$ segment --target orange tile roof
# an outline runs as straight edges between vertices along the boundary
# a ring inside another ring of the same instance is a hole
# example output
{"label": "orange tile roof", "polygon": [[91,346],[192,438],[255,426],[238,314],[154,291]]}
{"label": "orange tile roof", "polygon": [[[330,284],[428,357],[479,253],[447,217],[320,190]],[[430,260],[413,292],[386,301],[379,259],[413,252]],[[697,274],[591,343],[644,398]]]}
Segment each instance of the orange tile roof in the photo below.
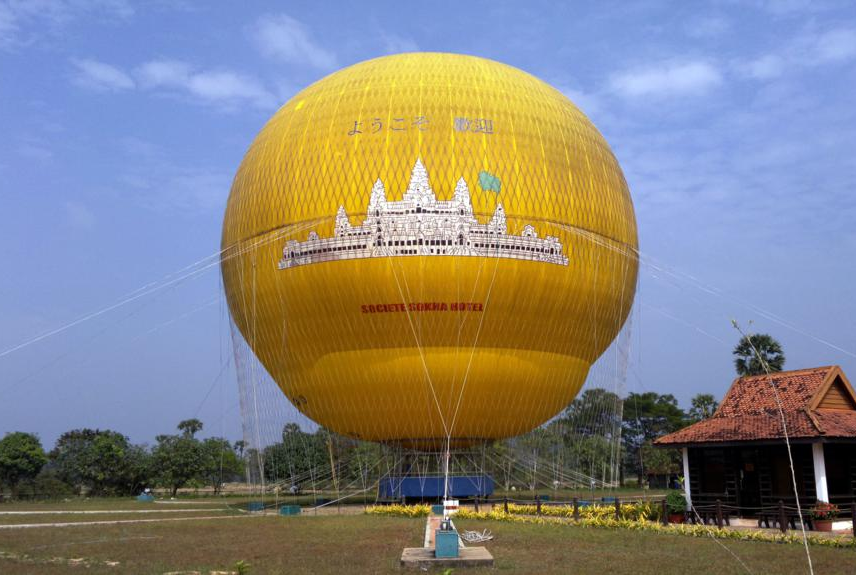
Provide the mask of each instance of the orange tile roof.
{"label": "orange tile roof", "polygon": [[838,376],[847,384],[846,377],[837,365],[816,368],[787,371],[768,375],[745,377],[736,379],[712,417],[660,438],[654,442],[659,445],[688,445],[759,440],[775,440],[784,438],[783,415],[789,438],[856,437],[856,411],[816,409],[817,398],[825,392]]}

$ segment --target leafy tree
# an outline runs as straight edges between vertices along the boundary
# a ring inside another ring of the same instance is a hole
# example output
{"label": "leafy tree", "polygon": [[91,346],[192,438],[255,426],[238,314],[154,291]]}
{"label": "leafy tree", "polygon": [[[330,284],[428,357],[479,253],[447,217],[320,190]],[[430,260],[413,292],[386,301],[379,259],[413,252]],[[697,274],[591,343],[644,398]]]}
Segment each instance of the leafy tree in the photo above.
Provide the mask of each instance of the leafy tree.
{"label": "leafy tree", "polygon": [[194,418],[192,419],[184,420],[179,423],[177,428],[181,431],[184,436],[189,437],[194,437],[196,433],[203,429],[203,423],[198,419]]}
{"label": "leafy tree", "polygon": [[714,396],[710,394],[698,394],[691,399],[691,407],[688,413],[688,418],[691,423],[694,423],[711,417],[717,408],[718,404]]}
{"label": "leafy tree", "polygon": [[247,482],[251,484],[257,484],[261,482],[261,476],[263,473],[267,477],[265,470],[264,454],[255,447],[247,447],[244,453],[245,472],[247,477]]}
{"label": "leafy tree", "polygon": [[744,335],[732,352],[735,358],[735,367],[738,375],[742,377],[765,374],[765,363],[771,372],[778,372],[782,370],[786,360],[780,343],[768,334]]}
{"label": "leafy tree", "polygon": [[516,439],[517,454],[524,465],[526,472],[524,477],[531,491],[535,490],[539,476],[538,463],[544,459],[555,458],[559,455],[555,452],[563,446],[560,428],[552,424],[539,427]]}
{"label": "leafy tree", "polygon": [[4,486],[10,488],[14,495],[18,494],[19,485],[23,482],[34,480],[48,460],[37,436],[32,434],[21,432],[14,432],[6,434],[0,441],[0,482]]}
{"label": "leafy tree", "polygon": [[158,480],[162,485],[170,488],[172,497],[176,496],[178,490],[194,479],[202,477],[204,470],[204,460],[202,443],[193,436],[197,432],[202,429],[202,423],[196,419],[190,419],[179,423],[178,427],[182,434],[178,435],[160,435],[156,437],[157,443],[152,453],[152,463],[158,474]]}
{"label": "leafy tree", "polygon": [[328,468],[335,466],[332,477],[333,485],[337,492],[341,484],[342,476],[348,473],[347,468],[344,464],[350,461],[358,444],[354,439],[337,434],[322,427],[315,432],[316,444],[322,445],[325,449],[324,454]]}
{"label": "leafy tree", "polygon": [[604,471],[612,472],[612,465],[613,444],[611,440],[601,435],[591,435],[581,437],[570,448],[574,458],[571,468],[595,479],[601,478]]}
{"label": "leafy tree", "polygon": [[311,482],[321,471],[326,469],[325,477],[329,477],[329,456],[327,444],[327,432],[322,429],[314,434],[302,431],[297,423],[289,423],[284,426],[282,436],[282,442],[266,447],[262,454],[265,477],[270,481],[287,481],[289,485],[300,485],[304,480]]}
{"label": "leafy tree", "polygon": [[246,448],[246,442],[243,440],[239,440],[234,443],[233,449],[238,454],[239,459],[244,460],[244,452]]}
{"label": "leafy tree", "polygon": [[505,491],[509,491],[512,484],[515,461],[515,456],[511,446],[510,447],[511,440],[497,440],[485,449],[490,457],[488,461],[490,475],[499,483],[501,484]]}
{"label": "leafy tree", "polygon": [[240,476],[243,471],[243,464],[229,441],[223,438],[212,437],[204,440],[201,445],[202,459],[202,469],[201,474],[206,483],[213,487],[215,494],[219,494],[224,483]]}
{"label": "leafy tree", "polygon": [[362,441],[355,444],[352,450],[349,450],[347,475],[349,479],[353,479],[358,482],[353,486],[360,488],[369,487],[377,480],[377,473],[376,469],[382,455],[382,449],[380,444]]}
{"label": "leafy tree", "polygon": [[119,494],[129,494],[136,491],[147,479],[149,475],[147,453],[144,448],[131,445],[127,438],[119,432],[107,430],[80,429],[66,432],[61,435],[50,455],[52,468],[60,480],[76,488],[78,493],[87,488],[92,495]]}
{"label": "leafy tree", "polygon": [[621,436],[621,415],[622,399],[617,395],[602,388],[592,388],[584,391],[565,409],[561,415],[543,428],[551,434],[552,438],[549,444],[539,450],[541,457],[559,468],[569,468],[596,478],[601,478],[606,471],[612,477],[613,459],[615,455],[615,444]]}
{"label": "leafy tree", "polygon": [[299,435],[303,433],[301,428],[298,423],[292,422],[284,424],[282,434],[283,441],[295,435]]}
{"label": "leafy tree", "polygon": [[641,393],[632,393],[625,399],[623,414],[623,439],[625,446],[625,455],[624,464],[627,468],[636,472],[639,483],[643,481],[646,470],[645,457],[643,446],[661,436],[675,431],[686,425],[684,412],[679,408],[675,397],[670,394],[662,395],[652,392]]}
{"label": "leafy tree", "polygon": [[121,478],[121,485],[123,494],[139,494],[142,490],[150,485],[154,479],[153,459],[152,455],[145,446],[139,445],[130,445],[127,451]]}
{"label": "leafy tree", "polygon": [[47,464],[31,483],[23,484],[18,490],[18,496],[26,496],[34,498],[60,498],[73,496],[76,490],[62,481],[50,470]]}
{"label": "leafy tree", "polygon": [[574,436],[581,435],[598,435],[610,437],[617,433],[620,429],[621,424],[619,408],[622,402],[619,396],[602,388],[593,388],[586,390],[573,401],[562,414],[560,420],[564,425],[565,434]]}
{"label": "leafy tree", "polygon": [[157,442],[152,454],[153,464],[158,474],[159,483],[169,488],[174,498],[179,489],[195,478],[201,476],[202,468],[202,456],[201,443],[196,439],[182,435],[161,435],[156,438]]}
{"label": "leafy tree", "polygon": [[645,474],[653,473],[656,474],[668,474],[680,471],[681,455],[679,450],[660,447],[655,447],[652,441],[646,440],[640,449],[642,456],[642,460],[644,464]]}

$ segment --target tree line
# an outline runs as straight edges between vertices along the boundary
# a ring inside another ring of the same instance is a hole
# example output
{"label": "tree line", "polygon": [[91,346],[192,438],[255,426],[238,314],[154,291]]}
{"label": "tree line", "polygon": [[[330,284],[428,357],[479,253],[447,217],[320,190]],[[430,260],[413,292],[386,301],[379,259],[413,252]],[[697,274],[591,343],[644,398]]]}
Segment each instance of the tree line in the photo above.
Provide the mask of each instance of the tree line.
{"label": "tree line", "polygon": [[196,436],[204,427],[197,418],[179,422],[177,434],[159,435],[153,447],[131,443],[125,435],[112,430],[80,429],[64,432],[50,451],[45,451],[36,435],[20,432],[7,433],[0,441],[0,495],[8,491],[13,497],[78,495],[107,496],[140,494],[146,487],[166,487],[174,497],[180,488],[188,486],[207,486],[219,493],[224,483],[244,478],[243,441],[233,443],[219,436],[200,439]]}
{"label": "tree line", "polygon": [[[349,439],[321,428],[306,432],[293,422],[284,426],[281,440],[258,451],[220,437],[197,438],[204,425],[197,418],[179,422],[176,434],[157,436],[155,446],[135,445],[118,431],[82,429],[65,432],[48,453],[35,435],[15,431],[0,439],[0,496],[5,490],[16,496],[39,495],[131,495],[151,486],[166,489],[174,496],[181,487],[206,486],[218,494],[226,482],[245,480],[245,471],[256,472],[249,481],[279,484],[284,491],[371,487],[383,474],[392,474],[388,451],[383,445]],[[549,485],[548,476],[558,477],[558,471],[576,471],[584,478],[624,482],[628,476],[642,483],[648,474],[680,473],[680,456],[677,451],[653,447],[654,439],[711,416],[718,405],[712,394],[697,394],[684,410],[673,395],[653,392],[631,393],[623,398],[602,388],[585,389],[558,417],[524,435],[481,447],[479,472],[492,476],[500,487]],[[785,359],[780,344],[767,334],[742,338],[734,350],[736,372],[741,376],[781,370]],[[554,469],[545,473],[544,463]]]}

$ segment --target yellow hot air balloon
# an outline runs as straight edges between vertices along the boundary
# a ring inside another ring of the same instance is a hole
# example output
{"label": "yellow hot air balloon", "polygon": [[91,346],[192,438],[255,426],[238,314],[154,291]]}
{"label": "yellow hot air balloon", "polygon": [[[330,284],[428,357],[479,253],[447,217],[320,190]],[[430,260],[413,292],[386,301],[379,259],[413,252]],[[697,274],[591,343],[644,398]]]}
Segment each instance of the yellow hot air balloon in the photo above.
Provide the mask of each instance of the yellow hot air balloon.
{"label": "yellow hot air balloon", "polygon": [[272,117],[251,145],[234,179],[225,215],[222,240],[222,275],[232,319],[255,354],[289,399],[305,415],[335,432],[366,440],[397,442],[412,446],[462,445],[523,434],[554,416],[577,395],[593,363],[616,337],[632,307],[637,275],[637,232],[632,202],[619,164],[600,133],[581,111],[556,89],[516,68],[477,57],[434,53],[410,53],[374,59],[345,68],[302,90]]}

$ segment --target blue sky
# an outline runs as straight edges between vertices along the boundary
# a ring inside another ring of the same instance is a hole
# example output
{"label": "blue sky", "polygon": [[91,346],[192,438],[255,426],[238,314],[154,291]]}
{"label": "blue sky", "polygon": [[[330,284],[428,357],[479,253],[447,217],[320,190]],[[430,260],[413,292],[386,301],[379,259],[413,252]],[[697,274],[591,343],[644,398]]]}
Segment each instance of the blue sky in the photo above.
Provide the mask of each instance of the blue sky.
{"label": "blue sky", "polygon": [[[583,3],[524,2],[202,3],[63,0],[0,1],[0,228],[4,242],[0,257],[0,352],[120,300],[123,296],[217,251],[223,210],[233,174],[252,138],[274,111],[301,88],[343,66],[388,53],[421,50],[474,54],[514,65],[558,87],[585,111],[606,136],[624,169],[635,203],[644,258],[633,328],[629,391],[673,392],[685,406],[695,392],[723,394],[734,375],[730,351],[738,338],[730,319],[777,337],[784,345],[790,369],[836,363],[856,377],[856,227],[856,106],[856,10],[849,2]],[[194,414],[206,422],[206,432],[238,438],[240,426],[234,370],[216,378],[232,349],[215,266],[203,273],[0,357],[0,431],[36,431],[49,446],[62,431],[85,426],[115,428],[144,443]]]}

